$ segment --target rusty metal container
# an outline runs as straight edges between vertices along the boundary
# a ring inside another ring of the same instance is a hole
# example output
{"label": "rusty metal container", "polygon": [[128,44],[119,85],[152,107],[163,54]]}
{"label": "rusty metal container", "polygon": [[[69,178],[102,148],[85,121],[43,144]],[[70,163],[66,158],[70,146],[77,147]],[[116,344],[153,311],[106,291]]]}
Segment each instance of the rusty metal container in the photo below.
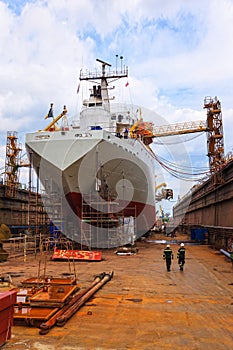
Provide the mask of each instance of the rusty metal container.
{"label": "rusty metal container", "polygon": [[2,346],[11,336],[11,326],[13,325],[13,321],[14,305],[16,301],[16,296],[17,292],[15,291],[3,291],[5,292],[0,292],[0,346]]}

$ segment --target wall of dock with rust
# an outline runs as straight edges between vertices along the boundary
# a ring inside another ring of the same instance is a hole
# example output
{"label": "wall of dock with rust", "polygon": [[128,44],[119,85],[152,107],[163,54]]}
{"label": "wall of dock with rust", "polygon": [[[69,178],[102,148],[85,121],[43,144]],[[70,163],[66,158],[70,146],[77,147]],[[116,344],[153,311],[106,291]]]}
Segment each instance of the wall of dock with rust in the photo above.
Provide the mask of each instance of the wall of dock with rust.
{"label": "wall of dock with rust", "polygon": [[173,216],[175,223],[183,228],[189,229],[192,227],[206,227],[208,230],[208,239],[210,244],[218,248],[226,248],[233,237],[233,160],[230,160],[225,166],[222,171],[214,175],[201,185],[195,187],[174,206],[173,211]]}
{"label": "wall of dock with rust", "polygon": [[0,224],[5,224],[10,227],[31,227],[35,228],[36,226],[48,224],[49,223],[45,208],[44,208],[41,196],[37,193],[23,189],[18,189],[15,196],[6,196],[6,189],[4,184],[0,184]]}

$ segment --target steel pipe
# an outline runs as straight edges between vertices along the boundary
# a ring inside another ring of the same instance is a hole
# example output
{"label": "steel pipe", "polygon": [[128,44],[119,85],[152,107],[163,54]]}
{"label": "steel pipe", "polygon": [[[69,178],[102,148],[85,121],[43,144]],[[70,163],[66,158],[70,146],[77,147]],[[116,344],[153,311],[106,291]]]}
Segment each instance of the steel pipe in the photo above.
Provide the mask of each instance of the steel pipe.
{"label": "steel pipe", "polygon": [[220,252],[224,254],[226,256],[232,260],[232,253],[230,253],[222,249],[220,249]]}
{"label": "steel pipe", "polygon": [[96,278],[94,280],[91,284],[91,285],[82,291],[80,291],[75,295],[73,297],[69,302],[69,303],[65,305],[59,310],[46,322],[41,324],[39,327],[40,328],[39,333],[40,335],[44,335],[48,333],[51,328],[56,324],[58,318],[60,317],[74,305],[80,299],[85,295],[106,276],[105,272],[104,272],[94,277]]}
{"label": "steel pipe", "polygon": [[64,325],[73,314],[76,313],[83,304],[98,290],[113,277],[113,272],[109,272],[111,273],[105,273],[104,277],[94,286],[86,293],[75,303],[69,308],[60,316],[57,318],[56,325],[60,327],[64,326]]}

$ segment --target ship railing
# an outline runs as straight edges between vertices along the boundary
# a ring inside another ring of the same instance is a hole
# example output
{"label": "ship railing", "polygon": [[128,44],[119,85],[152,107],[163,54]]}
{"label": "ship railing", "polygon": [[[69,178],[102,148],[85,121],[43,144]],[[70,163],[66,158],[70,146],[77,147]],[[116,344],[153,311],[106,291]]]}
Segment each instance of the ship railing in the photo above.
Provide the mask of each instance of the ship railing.
{"label": "ship railing", "polygon": [[[96,69],[95,71],[87,71],[83,72],[81,69],[80,73],[80,80],[98,79],[102,79],[103,77],[102,71]],[[127,77],[128,75],[128,67],[123,67],[119,70],[112,70],[106,71],[104,77],[107,78],[116,78]]]}

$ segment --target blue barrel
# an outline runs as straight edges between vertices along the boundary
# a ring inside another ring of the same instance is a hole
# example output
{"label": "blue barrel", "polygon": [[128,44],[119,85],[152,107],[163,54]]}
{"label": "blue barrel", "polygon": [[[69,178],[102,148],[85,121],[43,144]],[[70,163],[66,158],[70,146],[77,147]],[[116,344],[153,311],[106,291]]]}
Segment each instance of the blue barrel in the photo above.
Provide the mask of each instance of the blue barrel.
{"label": "blue barrel", "polygon": [[190,229],[191,233],[191,240],[195,240],[196,238],[196,229],[192,228]]}
{"label": "blue barrel", "polygon": [[200,241],[205,241],[207,230],[206,228],[192,228],[190,229],[191,233],[191,240]]}

